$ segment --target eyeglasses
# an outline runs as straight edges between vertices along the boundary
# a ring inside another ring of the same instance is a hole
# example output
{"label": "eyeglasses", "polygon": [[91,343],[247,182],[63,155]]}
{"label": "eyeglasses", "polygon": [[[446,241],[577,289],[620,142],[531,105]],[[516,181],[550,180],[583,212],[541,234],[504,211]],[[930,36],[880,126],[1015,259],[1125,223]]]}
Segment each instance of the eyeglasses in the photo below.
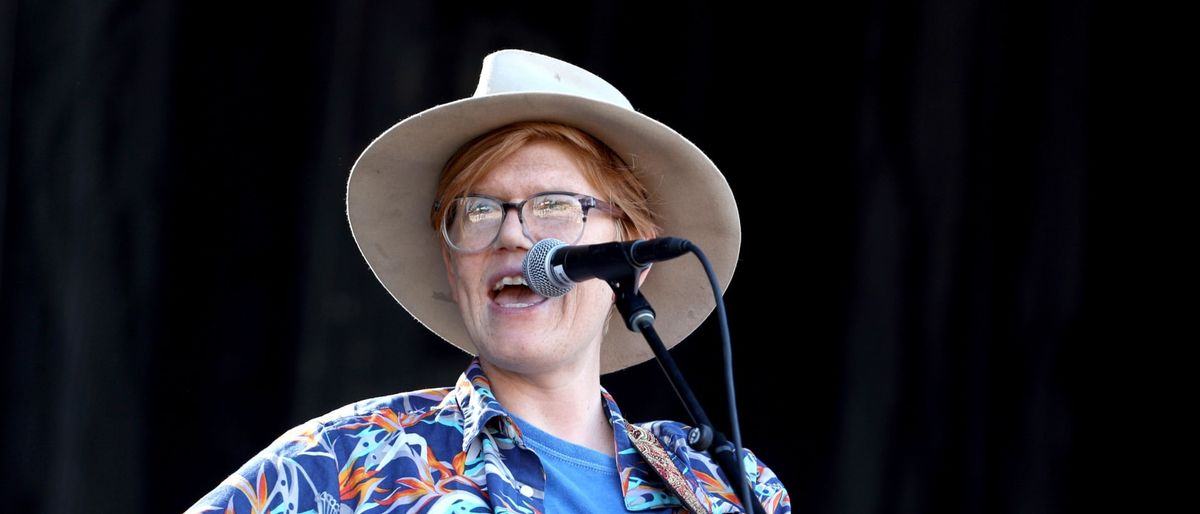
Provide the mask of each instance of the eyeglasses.
{"label": "eyeglasses", "polygon": [[[445,211],[440,223],[443,235],[452,249],[464,253],[474,253],[491,246],[498,237],[510,207],[516,209],[524,235],[532,241],[553,238],[572,244],[581,239],[589,210],[596,208],[617,217],[622,212],[611,204],[587,195],[567,192],[550,191],[541,193],[517,203],[504,202],[496,198],[484,195],[467,195],[453,199]],[[440,203],[435,203],[434,210],[440,208]]]}

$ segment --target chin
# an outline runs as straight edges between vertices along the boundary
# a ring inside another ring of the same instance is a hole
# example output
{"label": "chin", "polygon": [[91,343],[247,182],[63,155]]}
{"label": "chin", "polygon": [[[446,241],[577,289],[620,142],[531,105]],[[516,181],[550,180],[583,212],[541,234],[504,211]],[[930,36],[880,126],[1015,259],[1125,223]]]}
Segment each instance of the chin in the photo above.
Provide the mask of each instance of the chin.
{"label": "chin", "polygon": [[481,360],[488,362],[492,366],[510,373],[529,375],[550,371],[556,369],[560,363],[548,358],[544,355],[517,353],[513,352],[502,354],[480,355]]}
{"label": "chin", "polygon": [[550,371],[572,363],[567,349],[562,346],[561,336],[550,336],[545,339],[530,337],[526,334],[520,337],[511,339],[502,337],[494,338],[488,348],[480,350],[481,358],[500,368],[517,373],[537,373]]}

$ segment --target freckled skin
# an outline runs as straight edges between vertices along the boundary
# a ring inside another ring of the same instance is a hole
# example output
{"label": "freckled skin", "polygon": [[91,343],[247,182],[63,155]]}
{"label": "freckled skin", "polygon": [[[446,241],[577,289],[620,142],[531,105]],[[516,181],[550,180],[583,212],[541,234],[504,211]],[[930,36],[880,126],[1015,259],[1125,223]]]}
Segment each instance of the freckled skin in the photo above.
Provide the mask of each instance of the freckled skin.
{"label": "freckled skin", "polygon": [[[545,303],[516,314],[502,313],[495,309],[489,294],[492,288],[487,278],[498,270],[513,266],[518,268],[533,243],[524,234],[515,211],[509,211],[498,239],[490,248],[476,254],[461,254],[444,249],[443,255],[453,296],[482,360],[504,369],[521,374],[532,374],[568,368],[584,369],[588,363],[598,363],[603,330],[614,297],[611,288],[601,280],[590,280],[579,284],[565,296],[548,299]],[[472,192],[517,202],[544,191],[567,191],[601,197],[584,177],[570,154],[555,142],[536,142],[526,146],[494,168]],[[617,221],[603,212],[594,208],[589,214],[582,239],[575,244],[590,244],[617,240]]]}

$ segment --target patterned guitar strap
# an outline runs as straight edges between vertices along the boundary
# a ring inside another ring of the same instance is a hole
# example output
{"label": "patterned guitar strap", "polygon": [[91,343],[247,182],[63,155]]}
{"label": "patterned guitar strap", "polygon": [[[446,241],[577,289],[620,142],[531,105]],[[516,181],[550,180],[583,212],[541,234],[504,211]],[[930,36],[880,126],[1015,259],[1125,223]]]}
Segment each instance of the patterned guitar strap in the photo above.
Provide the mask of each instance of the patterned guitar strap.
{"label": "patterned guitar strap", "polygon": [[631,423],[626,423],[627,431],[632,444],[671,489],[689,511],[695,514],[709,514],[706,503],[698,498],[657,437],[650,432]]}

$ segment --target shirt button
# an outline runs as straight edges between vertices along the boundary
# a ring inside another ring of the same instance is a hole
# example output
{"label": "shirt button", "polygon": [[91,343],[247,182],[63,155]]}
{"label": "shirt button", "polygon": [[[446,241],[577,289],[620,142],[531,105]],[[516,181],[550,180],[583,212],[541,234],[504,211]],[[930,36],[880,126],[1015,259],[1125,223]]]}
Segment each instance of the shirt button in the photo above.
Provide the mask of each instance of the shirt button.
{"label": "shirt button", "polygon": [[534,491],[532,487],[528,485],[521,485],[520,488],[520,493],[527,497],[533,497]]}

